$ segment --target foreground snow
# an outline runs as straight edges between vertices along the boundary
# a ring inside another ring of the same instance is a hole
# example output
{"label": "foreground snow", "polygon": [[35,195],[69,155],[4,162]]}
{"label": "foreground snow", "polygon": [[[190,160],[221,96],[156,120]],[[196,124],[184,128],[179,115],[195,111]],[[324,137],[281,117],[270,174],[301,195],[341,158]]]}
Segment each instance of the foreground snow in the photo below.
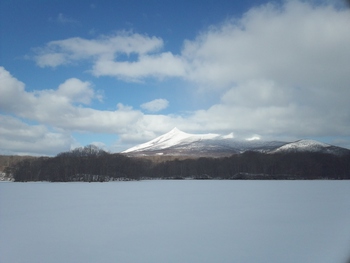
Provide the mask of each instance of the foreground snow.
{"label": "foreground snow", "polygon": [[0,262],[32,263],[37,262],[54,263],[85,262],[83,263],[135,262],[252,262],[256,263],[271,262],[345,263],[350,246],[350,181],[155,181],[92,183],[20,183],[0,182]]}

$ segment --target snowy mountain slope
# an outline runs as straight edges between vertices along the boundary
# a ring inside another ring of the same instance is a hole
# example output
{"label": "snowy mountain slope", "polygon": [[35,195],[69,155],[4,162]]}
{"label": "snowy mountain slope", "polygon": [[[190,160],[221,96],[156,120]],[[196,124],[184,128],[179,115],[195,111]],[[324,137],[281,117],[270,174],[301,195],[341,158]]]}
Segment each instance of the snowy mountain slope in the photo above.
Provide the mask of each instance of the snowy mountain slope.
{"label": "snowy mountain slope", "polygon": [[298,140],[298,141],[290,143],[287,144],[275,150],[276,152],[281,151],[310,151],[315,152],[325,148],[329,147],[330,145],[312,140]]}
{"label": "snowy mountain slope", "polygon": [[343,148],[323,143],[313,140],[299,140],[294,142],[286,144],[272,151],[271,152],[271,153],[292,152],[313,152],[326,153],[340,155],[345,154],[350,152],[350,150]]}
{"label": "snowy mountain slope", "polygon": [[234,139],[233,132],[227,135],[209,134],[192,134],[186,133],[176,128],[173,129],[173,130],[150,141],[139,145],[137,145],[122,152],[122,153],[130,155],[182,155],[211,156],[218,156],[231,155],[235,153],[241,153],[248,150],[252,150],[266,152],[286,144],[285,142],[265,142],[257,140],[247,141]]}
{"label": "snowy mountain slope", "polygon": [[219,137],[221,136],[217,134],[191,134],[183,132],[176,128],[174,128],[169,132],[154,139],[148,142],[144,143],[123,151],[123,153],[136,152],[151,150],[152,151],[165,149],[171,147],[175,145],[184,145],[203,140],[207,140]]}
{"label": "snowy mountain slope", "polygon": [[235,139],[232,133],[228,135],[208,134],[192,134],[186,133],[176,128],[173,129],[173,130],[150,141],[133,147],[126,150],[122,153],[132,156],[166,155],[185,156],[210,156],[212,157],[227,156],[234,154],[242,153],[248,151],[255,151],[267,153],[301,152],[315,152],[328,153],[340,155],[346,153],[350,153],[350,150],[311,140],[301,140],[294,142],[269,141],[255,140],[241,140]]}

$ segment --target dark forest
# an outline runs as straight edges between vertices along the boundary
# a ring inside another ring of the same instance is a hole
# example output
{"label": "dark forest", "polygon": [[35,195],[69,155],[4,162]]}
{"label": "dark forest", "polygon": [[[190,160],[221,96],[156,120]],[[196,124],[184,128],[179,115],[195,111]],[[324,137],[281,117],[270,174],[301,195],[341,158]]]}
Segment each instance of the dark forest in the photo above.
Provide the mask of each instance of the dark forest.
{"label": "dark forest", "polygon": [[329,179],[350,179],[350,155],[337,155],[305,152],[301,153],[289,153],[269,154],[257,152],[247,152],[240,154],[235,154],[229,157],[213,158],[208,157],[194,158],[168,157],[156,156],[152,158],[130,157],[120,154],[112,154],[88,145],[87,147],[59,154],[55,157],[43,157],[26,159],[6,168],[6,174],[11,174],[15,181],[21,182],[30,181],[69,182],[77,181],[92,182],[99,182],[119,180],[168,179],[237,179],[241,180],[250,179],[258,179],[279,180],[283,179],[296,180]]}

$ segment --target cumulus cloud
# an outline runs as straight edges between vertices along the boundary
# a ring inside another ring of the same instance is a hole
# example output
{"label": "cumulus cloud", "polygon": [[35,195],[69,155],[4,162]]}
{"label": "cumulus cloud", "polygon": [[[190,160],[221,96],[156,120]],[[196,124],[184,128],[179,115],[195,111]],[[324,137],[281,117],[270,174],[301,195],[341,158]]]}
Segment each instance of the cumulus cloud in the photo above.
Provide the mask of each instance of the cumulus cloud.
{"label": "cumulus cloud", "polygon": [[[68,130],[117,133],[121,139],[120,143],[145,141],[171,129],[175,126],[189,132],[204,132],[228,133],[233,131],[238,137],[251,138],[257,133],[263,139],[267,137],[273,138],[288,136],[296,138],[312,136],[347,136],[350,131],[349,80],[350,64],[350,10],[335,7],[329,4],[314,5],[312,1],[295,1],[291,0],[278,4],[271,3],[251,9],[240,18],[229,20],[203,31],[195,39],[185,41],[180,54],[163,51],[164,45],[162,38],[126,32],[119,32],[115,34],[94,39],[74,38],[50,42],[43,47],[34,50],[36,63],[42,67],[54,67],[71,64],[77,61],[85,60],[91,63],[90,73],[96,76],[112,76],[129,81],[139,81],[151,76],[160,79],[167,77],[176,77],[190,82],[198,88],[216,93],[220,99],[217,103],[207,108],[189,112],[182,116],[174,115],[145,114],[130,107],[120,104],[115,111],[100,111],[88,107],[91,100],[96,99],[96,94],[91,84],[75,79],[68,80],[56,89],[31,93],[26,91],[23,83],[14,78],[2,68],[0,77],[5,86],[1,86],[0,108],[10,113]],[[143,109],[155,112],[168,105],[153,101],[142,105]],[[69,86],[78,86],[73,91]]]}
{"label": "cumulus cloud", "polygon": [[186,41],[181,56],[188,62],[187,79],[197,83],[200,87],[213,90],[222,94],[220,102],[208,108],[194,112],[191,117],[193,121],[202,123],[203,127],[210,128],[207,122],[212,123],[220,130],[232,130],[243,133],[261,132],[265,135],[279,135],[288,134],[296,136],[325,136],[330,134],[345,135],[349,132],[350,122],[349,116],[350,108],[347,100],[350,96],[349,82],[350,62],[350,53],[348,47],[350,43],[350,28],[346,26],[350,21],[350,10],[338,9],[329,5],[313,6],[310,2],[286,1],[283,5],[267,4],[250,10],[241,19],[229,20],[218,26],[214,26],[203,32],[194,40]]}
{"label": "cumulus cloud", "polygon": [[[69,136],[73,132],[114,134],[121,140],[111,149],[115,151],[121,151],[138,143],[151,139],[158,135],[167,131],[180,124],[180,127],[186,128],[186,119],[180,116],[154,115],[146,114],[134,109],[130,106],[118,103],[115,110],[97,110],[90,107],[90,101],[97,98],[91,83],[82,81],[74,78],[66,80],[55,89],[49,89],[31,92],[26,91],[25,84],[15,78],[4,68],[0,67],[0,95],[0,111],[13,116],[11,118],[4,115],[2,121],[3,128],[0,134],[5,143],[1,143],[3,152],[12,149],[12,153],[48,154],[53,155],[60,152],[69,150],[76,142]],[[158,108],[166,107],[167,100],[161,99],[148,105],[149,110]],[[33,122],[39,125],[28,124]],[[23,123],[23,119],[29,121]]]}
{"label": "cumulus cloud", "polygon": [[4,95],[0,97],[0,109],[4,112],[17,115],[19,117],[37,121],[44,124],[48,124],[58,128],[67,130],[116,133],[126,130],[136,120],[142,116],[141,112],[132,110],[132,108],[119,104],[115,111],[102,111],[83,106],[90,103],[92,99],[96,98],[96,94],[92,87],[91,83],[82,81],[76,78],[68,79],[55,90],[50,89],[33,92],[26,92],[24,84],[15,78],[7,71],[0,66],[0,93]]}
{"label": "cumulus cloud", "polygon": [[[59,85],[57,89],[51,89],[29,92],[25,90],[25,84],[14,77],[4,68],[0,66],[0,112],[0,137],[1,152],[8,154],[44,154],[53,155],[59,152],[68,150],[77,143],[71,137],[71,132],[84,132],[117,134],[137,134],[140,128],[136,123],[141,123],[144,116],[142,112],[132,109],[132,107],[119,103],[115,110],[97,110],[89,107],[91,100],[98,98],[90,82],[84,82],[76,78],[72,78]],[[118,148],[119,151],[124,148]]]}
{"label": "cumulus cloud", "polygon": [[1,147],[0,152],[2,154],[13,154],[15,153],[23,155],[55,155],[59,152],[65,151],[70,148],[70,144],[74,141],[68,132],[50,131],[45,125],[30,125],[21,121],[18,119],[13,117],[0,114],[0,143]]}
{"label": "cumulus cloud", "polygon": [[48,89],[46,90],[31,92],[26,92],[24,84],[15,78],[7,71],[2,67],[0,67],[0,90],[2,95],[0,98],[0,109],[5,112],[18,114],[18,116],[45,121],[45,118],[50,119],[52,114],[59,115],[63,115],[73,109],[75,103],[88,104],[95,97],[95,93],[91,86],[91,83],[82,81],[76,78],[72,78],[67,80],[59,86],[57,90]]}
{"label": "cumulus cloud", "polygon": [[[159,53],[159,51],[163,46],[163,40],[159,38],[128,32],[121,32],[110,36],[103,36],[97,39],[84,39],[79,37],[56,41],[52,41],[43,47],[34,49],[34,59],[40,67],[55,67],[72,63],[81,60],[91,60],[93,64],[91,73],[96,76],[112,76],[129,80],[138,80],[150,76],[160,77],[173,76],[183,76],[185,72],[184,64],[181,58],[169,52]],[[129,57],[136,54],[137,58],[136,61],[125,60],[125,56]]]}
{"label": "cumulus cloud", "polygon": [[44,51],[40,50],[37,51],[41,54],[35,57],[36,63],[37,61],[38,66],[43,67],[47,66],[52,67],[56,67],[60,65],[68,64],[69,62],[69,60],[67,59],[65,54],[61,53],[45,53]]}
{"label": "cumulus cloud", "polygon": [[179,57],[174,55],[169,52],[153,55],[139,55],[138,61],[134,62],[124,61],[121,62],[108,59],[100,59],[95,63],[93,67],[92,72],[95,76],[108,76],[117,77],[129,81],[137,81],[146,77],[155,77],[159,78],[168,77],[178,77],[185,76],[185,70],[183,60]]}
{"label": "cumulus cloud", "polygon": [[85,104],[89,104],[91,100],[91,99],[95,97],[95,93],[93,89],[91,88],[91,84],[88,82],[83,82],[78,79],[74,78],[73,78],[66,80],[63,84],[59,85],[59,86],[56,93],[54,94],[55,96],[67,98],[70,102],[79,102]]}
{"label": "cumulus cloud", "polygon": [[292,1],[287,1],[283,6],[270,4],[255,8],[246,13],[240,20],[228,21],[221,25],[213,27],[201,34],[193,41],[186,41],[181,55],[186,58],[191,68],[188,72],[188,78],[203,85],[217,89],[229,86],[236,83],[253,79],[266,79],[289,85],[298,86],[303,85],[324,88],[341,80],[346,80],[348,75],[350,55],[347,48],[350,38],[350,28],[345,26],[350,22],[349,10],[338,10],[330,6],[321,6],[315,7],[306,2]]}
{"label": "cumulus cloud", "polygon": [[[34,58],[40,67],[54,67],[80,60],[90,60],[92,64],[91,73],[97,76],[113,76],[126,80],[139,80],[146,77],[180,77],[212,89],[220,89],[229,87],[237,83],[255,79],[272,80],[278,84],[286,86],[310,86],[320,89],[328,89],[330,85],[336,85],[340,89],[344,89],[343,81],[347,79],[350,55],[348,51],[348,44],[350,40],[350,28],[346,26],[350,23],[349,10],[337,8],[331,5],[324,5],[314,6],[311,2],[287,1],[280,4],[270,3],[251,9],[239,19],[228,20],[217,26],[213,26],[200,34],[193,40],[185,40],[181,54],[176,55],[170,52],[161,52],[164,45],[162,38],[123,31],[110,36],[102,36],[96,39],[73,38],[49,42],[46,46],[36,49]],[[127,58],[132,54],[136,55],[136,60]]]}
{"label": "cumulus cloud", "polygon": [[149,102],[142,104],[141,107],[142,108],[148,111],[153,112],[157,112],[162,110],[168,107],[169,103],[168,100],[164,99],[156,99]]}
{"label": "cumulus cloud", "polygon": [[240,19],[226,22],[203,33],[193,41],[187,41],[182,53],[190,63],[191,67],[187,78],[210,89],[223,90],[221,102],[207,109],[195,112],[193,118],[213,123],[222,129],[231,129],[244,132],[262,132],[266,135],[275,135],[292,134],[296,136],[324,136],[331,134],[342,136],[350,133],[349,107],[347,100],[350,96],[348,71],[350,73],[350,53],[347,47],[350,42],[350,28],[345,25],[350,23],[350,17],[347,10],[339,10],[329,6],[313,6],[309,3],[296,1],[288,1],[283,6],[268,4],[251,10]]}

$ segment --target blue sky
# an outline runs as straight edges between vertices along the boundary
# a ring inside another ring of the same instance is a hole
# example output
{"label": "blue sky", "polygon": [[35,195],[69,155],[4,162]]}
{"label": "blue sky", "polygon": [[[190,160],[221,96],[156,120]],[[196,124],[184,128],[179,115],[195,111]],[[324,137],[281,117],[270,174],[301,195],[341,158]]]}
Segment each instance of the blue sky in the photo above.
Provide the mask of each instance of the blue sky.
{"label": "blue sky", "polygon": [[0,154],[21,154],[52,155],[92,143],[112,152],[118,152],[167,132],[176,127],[188,133],[233,133],[236,138],[245,139],[255,136],[265,140],[294,140],[307,138],[350,148],[350,49],[350,11],[342,1],[178,1],[77,1],[2,0],[0,7]]}

